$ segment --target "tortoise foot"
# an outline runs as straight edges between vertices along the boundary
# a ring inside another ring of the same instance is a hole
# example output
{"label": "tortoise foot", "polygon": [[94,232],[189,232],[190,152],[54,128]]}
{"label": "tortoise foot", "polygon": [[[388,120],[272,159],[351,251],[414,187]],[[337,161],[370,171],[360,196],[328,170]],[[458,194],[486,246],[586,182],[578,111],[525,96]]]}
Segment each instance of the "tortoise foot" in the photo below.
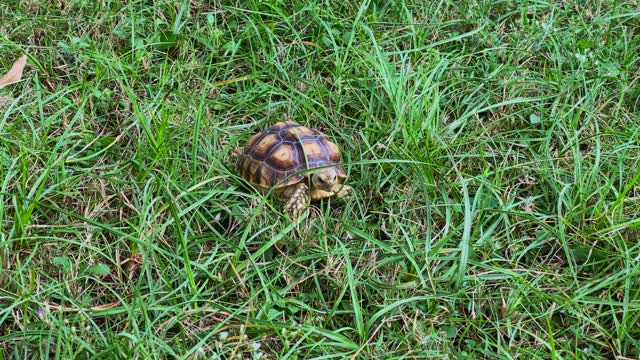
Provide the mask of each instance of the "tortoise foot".
{"label": "tortoise foot", "polygon": [[347,185],[343,185],[335,194],[335,196],[337,199],[341,199],[351,197],[353,196],[353,192],[354,192],[352,187]]}

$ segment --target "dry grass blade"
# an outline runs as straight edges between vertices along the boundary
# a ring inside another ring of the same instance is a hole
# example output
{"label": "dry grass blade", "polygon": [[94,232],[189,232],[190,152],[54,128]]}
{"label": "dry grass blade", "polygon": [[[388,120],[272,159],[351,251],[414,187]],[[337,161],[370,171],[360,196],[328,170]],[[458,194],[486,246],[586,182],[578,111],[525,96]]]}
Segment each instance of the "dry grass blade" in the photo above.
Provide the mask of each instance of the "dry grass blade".
{"label": "dry grass blade", "polygon": [[0,78],[0,90],[8,85],[19,82],[21,80],[23,71],[27,61],[27,56],[23,54],[19,59],[15,61],[11,68],[5,75]]}
{"label": "dry grass blade", "polygon": [[[108,310],[121,305],[121,301],[116,301],[105,304],[99,305],[88,308],[92,312],[99,311]],[[74,307],[69,307],[58,305],[48,305],[48,309],[63,312],[79,312],[83,310],[88,310],[84,308]]]}

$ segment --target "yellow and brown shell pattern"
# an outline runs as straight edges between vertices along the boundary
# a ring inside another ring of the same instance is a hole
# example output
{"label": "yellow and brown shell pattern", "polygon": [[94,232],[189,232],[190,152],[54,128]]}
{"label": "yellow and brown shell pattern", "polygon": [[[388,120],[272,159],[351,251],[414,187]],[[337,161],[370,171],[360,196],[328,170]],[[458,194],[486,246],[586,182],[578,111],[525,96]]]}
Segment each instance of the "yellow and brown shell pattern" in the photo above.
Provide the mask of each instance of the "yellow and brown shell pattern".
{"label": "yellow and brown shell pattern", "polygon": [[344,169],[336,164],[339,164],[341,157],[338,147],[319,131],[305,127],[292,121],[276,123],[264,131],[254,135],[248,140],[242,152],[237,159],[236,168],[239,173],[245,180],[262,187],[282,187],[294,184],[309,176],[309,172],[299,173],[303,170],[327,166],[336,165],[338,176],[342,178],[346,177]]}

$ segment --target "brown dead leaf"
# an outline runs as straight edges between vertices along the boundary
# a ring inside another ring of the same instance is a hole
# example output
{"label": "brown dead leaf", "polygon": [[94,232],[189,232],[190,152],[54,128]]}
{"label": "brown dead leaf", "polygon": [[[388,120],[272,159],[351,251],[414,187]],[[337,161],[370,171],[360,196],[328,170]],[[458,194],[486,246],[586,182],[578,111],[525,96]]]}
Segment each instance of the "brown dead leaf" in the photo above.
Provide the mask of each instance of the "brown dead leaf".
{"label": "brown dead leaf", "polygon": [[26,64],[27,60],[27,56],[23,55],[17,60],[16,60],[11,68],[5,75],[0,78],[0,90],[6,86],[20,81],[22,77],[23,70]]}

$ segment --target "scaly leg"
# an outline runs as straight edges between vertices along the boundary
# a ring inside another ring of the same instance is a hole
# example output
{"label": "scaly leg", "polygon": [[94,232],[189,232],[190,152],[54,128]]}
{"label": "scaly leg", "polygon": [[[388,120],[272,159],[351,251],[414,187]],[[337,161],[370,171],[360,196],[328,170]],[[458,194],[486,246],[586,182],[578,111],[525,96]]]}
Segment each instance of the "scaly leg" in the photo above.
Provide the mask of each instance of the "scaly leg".
{"label": "scaly leg", "polygon": [[353,195],[353,188],[350,186],[346,185],[336,184],[332,189],[337,199],[341,199],[347,197],[349,197]]}
{"label": "scaly leg", "polygon": [[299,217],[309,205],[310,199],[309,193],[307,185],[303,182],[301,182],[292,187],[286,191],[284,195],[288,200],[285,206],[285,210],[289,215],[292,220],[293,220]]}
{"label": "scaly leg", "polygon": [[335,195],[333,192],[329,192],[319,189],[315,188],[311,190],[311,199],[312,201],[316,201],[329,198]]}
{"label": "scaly leg", "polygon": [[311,190],[311,200],[315,201],[325,199],[332,197],[339,199],[347,197],[353,194],[353,188],[347,185],[336,184],[331,190],[332,191],[327,191],[320,189],[315,188]]}

